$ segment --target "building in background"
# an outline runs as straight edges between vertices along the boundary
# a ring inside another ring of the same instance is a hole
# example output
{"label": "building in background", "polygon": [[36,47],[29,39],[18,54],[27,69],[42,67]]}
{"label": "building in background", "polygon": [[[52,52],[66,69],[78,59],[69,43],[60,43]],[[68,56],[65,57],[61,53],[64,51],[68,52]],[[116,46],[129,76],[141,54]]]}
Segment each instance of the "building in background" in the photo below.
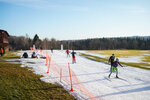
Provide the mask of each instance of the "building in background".
{"label": "building in background", "polygon": [[4,48],[6,52],[7,51],[9,50],[9,44],[8,39],[9,35],[7,31],[3,30],[0,30],[0,48]]}

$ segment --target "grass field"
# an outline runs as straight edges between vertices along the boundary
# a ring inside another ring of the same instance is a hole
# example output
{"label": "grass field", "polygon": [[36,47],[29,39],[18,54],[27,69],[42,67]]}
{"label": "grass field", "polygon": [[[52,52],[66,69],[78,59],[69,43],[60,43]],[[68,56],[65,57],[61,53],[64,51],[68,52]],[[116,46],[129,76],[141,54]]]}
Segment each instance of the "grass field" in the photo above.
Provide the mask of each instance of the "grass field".
{"label": "grass field", "polygon": [[[90,50],[88,51],[86,52],[88,53],[81,53],[81,56],[83,56],[89,59],[91,59],[96,61],[105,62],[103,63],[108,63],[108,61],[109,57],[113,54],[115,54],[116,57],[121,58],[137,57],[141,57],[141,61],[140,62],[136,62],[136,60],[135,58],[135,62],[126,62],[120,61],[120,63],[124,64],[126,66],[138,67],[139,68],[150,70],[150,50]],[[103,55],[107,55],[107,57],[102,57],[90,55],[90,53],[98,54]]]}
{"label": "grass field", "polygon": [[20,64],[4,62],[3,58],[4,59],[10,59],[19,57],[13,54],[11,54],[15,52],[9,52],[5,54],[4,57],[0,57],[0,100],[75,100],[75,98],[71,95],[62,87],[58,85],[47,83],[40,81],[40,77],[42,77],[42,76],[34,74],[29,68],[25,67],[24,68],[20,67]]}
{"label": "grass field", "polygon": [[17,58],[21,57],[14,54],[18,51],[10,51],[8,52],[1,57],[0,58],[1,59],[9,59]]}

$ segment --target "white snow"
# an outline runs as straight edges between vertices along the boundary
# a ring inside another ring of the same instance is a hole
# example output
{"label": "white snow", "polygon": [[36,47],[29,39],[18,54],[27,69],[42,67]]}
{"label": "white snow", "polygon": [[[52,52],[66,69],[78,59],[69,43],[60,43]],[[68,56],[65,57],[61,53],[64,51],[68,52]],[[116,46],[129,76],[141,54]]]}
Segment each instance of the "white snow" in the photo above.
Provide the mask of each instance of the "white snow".
{"label": "white snow", "polygon": [[142,61],[142,56],[128,56],[130,57],[126,58],[119,57],[119,61],[124,62],[128,62],[141,63]]}
{"label": "white snow", "polygon": [[[112,75],[110,79],[107,78],[109,73],[110,65],[106,65],[106,64],[90,60],[86,58],[82,57],[77,54],[76,59],[77,63],[73,64],[72,63],[72,58],[67,58],[65,51],[61,51],[55,50],[53,54],[51,54],[51,59],[56,62],[59,66],[66,66],[66,68],[69,61],[71,69],[75,72],[75,73],[77,77],[82,83],[87,90],[92,94],[97,97],[104,100],[150,100],[150,71],[131,67],[118,67],[119,73],[119,77],[122,79],[116,79],[115,77],[115,73],[112,73]],[[41,58],[36,59],[26,58],[28,59],[21,58],[19,62],[23,64],[22,67],[26,66],[34,68],[32,70],[37,74],[42,75],[44,76],[40,79],[43,81],[47,82],[60,84],[69,91],[70,87],[70,86],[65,83],[61,82],[60,82],[59,78],[54,75],[53,73],[47,74],[47,68],[45,65],[45,59],[39,59]],[[87,100],[88,97],[76,89],[74,92],[69,92],[73,95],[78,99],[81,100]],[[133,56],[132,60],[133,59],[137,60],[137,58]],[[29,55],[32,52],[28,51],[27,51]],[[23,51],[19,54],[22,55]],[[85,52],[83,51],[77,51],[80,52]],[[50,50],[49,53],[50,55]]]}

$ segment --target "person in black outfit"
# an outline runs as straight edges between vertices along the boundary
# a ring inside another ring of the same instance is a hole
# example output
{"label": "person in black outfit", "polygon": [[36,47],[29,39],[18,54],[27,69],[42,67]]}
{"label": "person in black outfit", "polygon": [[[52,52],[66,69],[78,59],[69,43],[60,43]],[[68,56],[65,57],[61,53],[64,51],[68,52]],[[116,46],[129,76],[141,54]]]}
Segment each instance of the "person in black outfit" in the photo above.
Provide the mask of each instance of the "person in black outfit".
{"label": "person in black outfit", "polygon": [[28,58],[28,56],[27,52],[24,52],[23,56],[21,57],[25,58]]}
{"label": "person in black outfit", "polygon": [[51,53],[53,53],[53,47],[51,47]]}
{"label": "person in black outfit", "polygon": [[108,63],[109,63],[110,61],[111,65],[110,72],[112,69],[112,68],[115,58],[114,54],[111,55],[113,56],[110,56]]}
{"label": "person in black outfit", "polygon": [[76,59],[75,56],[76,52],[74,52],[74,49],[71,54],[72,54],[72,62],[73,64],[76,63]]}

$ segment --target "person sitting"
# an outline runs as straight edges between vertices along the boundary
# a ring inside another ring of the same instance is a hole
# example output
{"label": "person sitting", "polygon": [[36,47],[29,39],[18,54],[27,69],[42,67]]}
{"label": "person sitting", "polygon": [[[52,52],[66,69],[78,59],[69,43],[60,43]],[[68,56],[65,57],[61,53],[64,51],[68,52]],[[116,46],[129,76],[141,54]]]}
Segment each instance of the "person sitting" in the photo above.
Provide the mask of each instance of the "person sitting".
{"label": "person sitting", "polygon": [[1,47],[0,51],[0,55],[3,56],[4,51]]}
{"label": "person sitting", "polygon": [[35,52],[32,53],[32,58],[37,58],[37,56]]}
{"label": "person sitting", "polygon": [[28,56],[27,52],[24,52],[23,56],[21,57],[25,58],[28,58]]}

